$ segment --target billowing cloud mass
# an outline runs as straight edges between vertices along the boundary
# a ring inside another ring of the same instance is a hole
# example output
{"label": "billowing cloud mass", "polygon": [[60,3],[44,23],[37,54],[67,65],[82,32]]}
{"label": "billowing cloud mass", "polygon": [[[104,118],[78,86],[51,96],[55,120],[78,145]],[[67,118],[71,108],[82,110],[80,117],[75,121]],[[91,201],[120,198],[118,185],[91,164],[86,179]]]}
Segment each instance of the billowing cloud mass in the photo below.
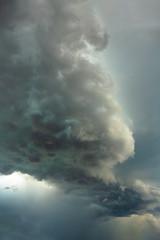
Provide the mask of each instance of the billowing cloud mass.
{"label": "billowing cloud mass", "polygon": [[[146,210],[156,202],[155,207],[160,198],[153,199],[141,194],[139,181],[135,184],[134,188],[120,185],[112,171],[113,167],[118,163],[122,163],[134,154],[134,140],[131,131],[123,121],[121,108],[112,95],[114,91],[114,84],[98,61],[99,52],[106,48],[108,41],[108,37],[87,0],[0,0],[0,7],[0,90],[0,172],[5,175],[17,171],[31,175],[40,180],[46,180],[57,185],[56,201],[54,201],[52,193],[45,201],[45,208],[39,199],[30,205],[29,199],[25,201],[26,209],[1,201],[0,209],[4,209],[1,216],[4,224],[0,234],[7,239],[32,239],[53,240],[74,239],[93,240],[99,238],[106,239],[106,231],[103,237],[102,221],[107,220],[108,224],[115,218],[115,226],[119,226],[119,217],[135,219],[136,213],[146,216]],[[6,224],[10,218],[10,229],[6,231]],[[154,206],[148,218],[153,214]],[[35,224],[31,224],[31,219],[35,221]],[[10,204],[11,211],[7,209]],[[64,231],[60,230],[62,224]],[[20,200],[20,206],[24,202]],[[109,240],[113,238],[107,235]],[[17,224],[12,219],[16,219]]]}
{"label": "billowing cloud mass", "polygon": [[[131,131],[119,118],[120,108],[111,96],[114,87],[112,82],[107,76],[104,70],[96,61],[92,53],[102,50],[107,46],[108,38],[101,25],[90,8],[87,1],[63,1],[53,0],[41,1],[37,0],[33,1],[28,0],[22,1],[15,0],[13,1],[1,1],[1,29],[1,46],[2,50],[0,54],[1,63],[0,88],[0,103],[1,117],[0,121],[1,141],[1,172],[6,174],[17,170],[34,175],[39,178],[47,178],[71,180],[83,178],[83,175],[90,174],[108,181],[113,181],[114,177],[109,171],[114,165],[127,159],[134,151],[134,142]],[[104,172],[101,174],[102,167]]]}

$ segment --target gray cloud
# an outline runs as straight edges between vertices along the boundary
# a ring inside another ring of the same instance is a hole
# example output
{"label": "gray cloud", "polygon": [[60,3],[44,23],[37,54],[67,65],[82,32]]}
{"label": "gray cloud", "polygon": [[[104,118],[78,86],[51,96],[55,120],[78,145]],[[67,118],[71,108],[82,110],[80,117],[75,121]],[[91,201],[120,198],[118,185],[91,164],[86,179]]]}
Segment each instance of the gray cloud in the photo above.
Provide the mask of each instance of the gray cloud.
{"label": "gray cloud", "polygon": [[[143,199],[139,193],[129,188],[122,189],[111,169],[118,163],[121,163],[134,154],[134,141],[131,131],[121,119],[121,109],[117,102],[111,97],[114,91],[114,85],[96,58],[98,52],[105,49],[109,38],[89,5],[88,1],[56,0],[39,1],[23,0],[16,0],[12,1],[0,1],[0,32],[1,36],[0,43],[1,48],[0,57],[1,62],[0,71],[0,109],[1,113],[0,122],[0,163],[0,172],[5,175],[15,171],[27,173],[41,180],[46,179],[52,183],[54,182],[63,193],[57,193],[56,202],[52,202],[53,196],[45,200],[48,205],[33,203],[27,198],[24,206],[23,200],[17,208],[9,202],[2,214],[2,221],[4,226],[0,232],[2,238],[10,239],[33,239],[38,238],[43,240],[66,239],[96,239],[93,235],[93,229],[101,236],[97,228],[102,221],[118,217],[129,216],[143,211],[153,199]],[[8,222],[8,230],[5,229]],[[64,231],[60,231],[62,226]]]}
{"label": "gray cloud", "polygon": [[[95,197],[84,194],[84,189],[75,189],[69,192],[65,192],[57,186],[48,186],[43,182],[38,182],[27,175],[24,176],[21,174],[17,183],[18,190],[14,192],[12,188],[8,189],[0,187],[0,192],[1,196],[0,203],[0,235],[2,239],[28,239],[53,240],[51,239],[61,240],[65,239],[92,240],[99,238],[112,240],[117,238],[122,239],[134,239],[143,240],[158,239],[159,233],[159,215],[155,217],[152,213],[148,214],[145,211],[138,214],[129,213],[127,216],[127,208],[132,205],[144,205],[144,202],[140,201],[139,195],[137,193],[130,189],[114,186],[99,185],[98,190],[95,194]],[[98,201],[103,202],[103,207],[99,205]],[[88,190],[93,192],[92,185]],[[0,177],[0,183],[4,182]],[[12,178],[18,176],[13,174]],[[98,196],[99,192],[104,193]],[[21,181],[25,184],[21,186]],[[99,199],[96,203],[95,198]],[[101,197],[105,194],[104,199]]]}
{"label": "gray cloud", "polygon": [[43,1],[18,1],[1,1],[1,12],[3,16],[1,20],[1,45],[2,50],[0,54],[1,63],[0,90],[0,101],[1,117],[0,121],[1,143],[1,172],[6,174],[17,170],[34,175],[39,178],[65,179],[69,180],[82,178],[86,175],[91,175],[102,178],[106,181],[115,181],[114,176],[109,172],[118,162],[122,162],[134,153],[134,142],[131,131],[120,119],[120,106],[110,97],[114,87],[112,82],[107,77],[104,70],[90,53],[102,50],[106,47],[108,39],[101,25],[96,18],[87,1],[57,1],[53,0]]}

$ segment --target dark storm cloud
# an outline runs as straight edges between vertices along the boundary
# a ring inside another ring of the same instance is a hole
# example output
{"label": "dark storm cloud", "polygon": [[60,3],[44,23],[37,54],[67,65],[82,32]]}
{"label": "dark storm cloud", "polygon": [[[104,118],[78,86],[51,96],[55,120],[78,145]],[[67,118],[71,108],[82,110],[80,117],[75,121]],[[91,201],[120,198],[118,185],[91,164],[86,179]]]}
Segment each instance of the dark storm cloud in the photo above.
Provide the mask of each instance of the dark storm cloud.
{"label": "dark storm cloud", "polygon": [[[11,220],[9,234],[5,229],[0,233],[16,239],[21,238],[28,231],[34,233],[28,238],[33,239],[44,236],[49,238],[65,239],[66,235],[70,239],[95,239],[89,235],[99,219],[106,219],[119,216],[124,217],[143,211],[150,200],[143,200],[139,193],[129,188],[122,190],[119,184],[107,185],[103,182],[117,181],[111,172],[113,166],[126,160],[134,151],[134,141],[131,132],[118,116],[121,111],[120,107],[111,97],[114,87],[112,82],[107,76],[104,70],[97,62],[94,56],[96,52],[105,48],[107,43],[107,37],[86,1],[53,1],[25,1],[3,2],[0,10],[3,14],[4,24],[0,27],[1,35],[0,44],[1,48],[0,57],[2,63],[0,67],[0,106],[1,114],[0,121],[1,161],[0,170],[4,175],[18,170],[35,176],[40,179],[46,179],[55,182],[59,188],[63,190],[62,203],[67,196],[72,199],[76,198],[75,202],[67,204],[63,207],[63,214],[55,215],[60,217],[59,223],[53,213],[48,215],[51,209],[61,209],[60,205],[50,204],[48,210],[41,215],[40,220],[35,219],[36,225],[23,218],[27,213],[22,211],[16,216],[10,211],[11,216],[6,217],[11,219],[16,218],[17,225]],[[75,212],[80,218],[74,217],[82,223],[86,217],[86,229],[78,232],[79,224],[75,223],[75,232],[72,227],[74,220],[72,208],[78,206],[82,213]],[[55,226],[59,225],[66,229],[63,234],[60,229],[52,231],[53,221]],[[87,204],[83,199],[78,203],[78,198],[82,198],[86,197]],[[68,226],[67,221],[71,215],[71,220]],[[68,216],[64,221],[62,215]],[[34,230],[42,227],[42,231]],[[90,212],[85,215],[85,209]],[[42,207],[39,206],[38,213]],[[5,216],[3,222],[5,226]],[[70,212],[66,212],[68,208]]]}
{"label": "dark storm cloud", "polygon": [[3,16],[0,27],[1,35],[0,44],[1,48],[0,57],[1,62],[0,71],[0,109],[1,113],[0,122],[0,143],[1,162],[0,169],[1,173],[8,174],[14,171],[20,171],[33,175],[37,178],[53,181],[68,194],[88,196],[93,204],[95,219],[110,216],[128,216],[144,208],[146,202],[142,200],[139,194],[129,189],[122,191],[119,185],[112,185],[106,186],[103,182],[117,181],[111,172],[113,166],[124,161],[134,153],[134,142],[131,131],[122,121],[119,116],[121,109],[111,96],[114,89],[113,84],[94,56],[96,52],[105,48],[108,40],[106,34],[91,10],[87,1],[29,1],[2,2],[0,10]]}
{"label": "dark storm cloud", "polygon": [[[108,37],[100,23],[96,18],[87,1],[75,0],[23,0],[5,1],[1,0],[0,5],[0,91],[0,109],[1,113],[0,120],[0,172],[5,175],[15,171],[20,171],[32,175],[40,180],[45,179],[56,184],[57,190],[52,194],[41,193],[38,185],[33,191],[27,190],[27,195],[20,196],[19,191],[8,187],[2,190],[18,194],[18,198],[0,198],[0,235],[1,239],[60,240],[66,239],[87,240],[107,239],[112,240],[123,239],[130,239],[127,232],[125,237],[122,233],[126,231],[124,226],[120,229],[122,224],[129,220],[129,227],[140,219],[144,217],[143,221],[148,223],[148,218],[154,224],[150,232],[156,227],[155,234],[159,234],[153,216],[147,217],[147,211],[151,209],[153,213],[159,202],[159,197],[151,197],[152,192],[141,191],[143,184],[139,183],[134,187],[121,187],[111,170],[117,163],[121,163],[134,154],[134,142],[131,131],[121,119],[121,109],[111,96],[114,90],[114,85],[97,61],[96,54],[106,48]],[[147,239],[146,235],[138,237],[134,236],[137,240]],[[118,235],[114,235],[114,227],[116,228]],[[113,183],[105,185],[109,182]]]}
{"label": "dark storm cloud", "polygon": [[138,193],[129,189],[122,191],[118,185],[106,185],[102,182],[116,181],[114,177],[110,171],[114,165],[127,159],[134,151],[134,141],[131,132],[118,116],[121,110],[118,104],[110,97],[114,88],[112,81],[108,78],[104,70],[96,61],[95,52],[105,48],[108,40],[106,34],[91,10],[87,1],[29,1],[2,2],[0,10],[3,16],[0,27],[1,35],[0,44],[1,48],[0,57],[1,62],[0,71],[0,105],[1,115],[0,120],[1,162],[0,169],[1,173],[6,174],[16,171],[20,171],[33,175],[38,178],[53,181],[70,196],[87,196],[93,204],[94,219],[106,216],[127,216],[140,210],[145,204]]}
{"label": "dark storm cloud", "polygon": [[0,120],[1,144],[1,172],[6,174],[17,170],[31,174],[39,178],[65,179],[69,180],[83,178],[90,173],[96,177],[100,177],[107,181],[116,180],[109,171],[117,162],[122,162],[132,155],[134,150],[134,142],[131,131],[118,117],[121,108],[110,96],[113,90],[113,84],[91,53],[105,49],[108,39],[101,25],[91,10],[87,1],[58,1],[54,0],[42,1],[14,1],[2,1],[0,10],[1,20],[0,27],[1,35],[0,44],[1,48],[0,57],[1,62],[0,71],[0,104],[1,116]]}
{"label": "dark storm cloud", "polygon": [[[142,218],[148,229],[148,220],[154,226],[150,228],[148,236],[153,230],[152,239],[160,235],[156,224],[159,220],[152,215],[148,216],[147,211],[154,214],[160,201],[158,191],[146,190],[142,182],[136,182],[135,186],[130,187],[122,187],[119,183],[105,184],[118,181],[111,171],[117,163],[121,163],[134,154],[134,142],[131,131],[123,122],[120,117],[121,109],[111,96],[114,90],[114,85],[97,61],[96,54],[106,48],[108,37],[100,23],[96,18],[87,1],[57,0],[18,0],[8,1],[0,0],[0,99],[0,172],[6,175],[16,170],[30,174],[39,179],[45,179],[56,184],[57,191],[50,193],[41,193],[42,189],[38,185],[31,190],[26,189],[27,195],[20,193],[18,187],[6,187],[1,189],[0,212],[0,238],[4,239],[21,240],[60,240],[67,239],[82,240],[107,239],[111,240],[124,239],[130,239],[123,224],[128,222],[128,229]],[[133,235],[138,240],[147,239],[145,235]],[[118,236],[114,235],[113,228],[117,230]],[[121,232],[126,232],[125,236]]]}

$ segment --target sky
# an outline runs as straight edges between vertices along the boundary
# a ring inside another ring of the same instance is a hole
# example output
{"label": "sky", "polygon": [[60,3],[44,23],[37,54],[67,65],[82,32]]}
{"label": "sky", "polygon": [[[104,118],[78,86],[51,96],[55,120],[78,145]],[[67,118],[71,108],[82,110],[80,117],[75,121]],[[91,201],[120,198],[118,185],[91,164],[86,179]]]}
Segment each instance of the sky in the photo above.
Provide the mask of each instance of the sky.
{"label": "sky", "polygon": [[113,1],[111,2],[102,0],[98,2],[97,7],[103,20],[106,24],[106,28],[110,37],[109,43],[105,53],[106,66],[110,74],[117,85],[118,89],[118,98],[125,110],[125,112],[131,120],[135,139],[135,157],[131,164],[128,160],[125,167],[123,166],[121,170],[127,174],[128,168],[131,170],[133,177],[137,177],[154,182],[154,184],[158,184],[159,178],[159,134],[160,130],[159,119],[160,114],[158,109],[159,95],[159,79],[160,75],[159,64],[160,59],[159,40],[159,32],[160,22],[159,11],[160,3],[156,0],[150,1],[146,0],[136,1]]}
{"label": "sky", "polygon": [[106,1],[84,0],[1,0],[0,5],[0,110],[1,114],[0,119],[0,236],[1,240],[95,240],[99,239],[106,240],[160,240],[160,227],[159,142],[160,131],[159,120],[160,114],[158,110],[159,94],[159,78],[160,74],[159,65],[159,0],[137,0],[133,1],[121,0]]}

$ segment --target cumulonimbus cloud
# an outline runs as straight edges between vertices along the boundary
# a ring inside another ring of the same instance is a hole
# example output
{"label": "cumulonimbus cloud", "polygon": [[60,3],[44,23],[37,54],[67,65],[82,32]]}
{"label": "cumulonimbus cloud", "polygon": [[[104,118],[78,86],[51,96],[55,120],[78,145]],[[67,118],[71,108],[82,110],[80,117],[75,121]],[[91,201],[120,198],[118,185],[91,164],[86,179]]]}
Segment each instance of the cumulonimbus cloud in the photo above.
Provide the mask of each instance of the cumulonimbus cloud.
{"label": "cumulonimbus cloud", "polygon": [[1,162],[0,169],[1,173],[7,174],[17,170],[41,178],[64,179],[68,181],[75,179],[84,179],[88,176],[100,177],[104,180],[115,180],[109,171],[117,162],[122,162],[134,154],[134,142],[131,131],[119,117],[120,111],[119,105],[110,97],[114,87],[112,82],[107,76],[104,70],[91,54],[102,50],[107,46],[108,38],[100,23],[96,18],[87,1],[57,0],[33,1],[29,0],[0,1],[0,29],[1,35],[0,44],[1,48],[0,57],[1,62],[0,71],[0,107],[1,115],[0,120]]}
{"label": "cumulonimbus cloud", "polygon": [[[115,238],[121,234],[121,218],[123,223],[131,219],[129,226],[142,219],[145,223],[156,219],[151,215],[146,215],[148,210],[155,207],[155,201],[159,203],[159,196],[155,190],[151,192],[139,182],[133,188],[121,187],[118,183],[106,185],[104,182],[116,181],[111,170],[117,163],[121,163],[134,154],[134,141],[132,133],[128,127],[121,119],[121,109],[118,103],[111,97],[114,90],[113,83],[95,57],[97,53],[105,49],[108,42],[108,37],[100,23],[97,19],[87,0],[0,0],[0,6],[0,87],[0,168],[0,173],[7,174],[17,171],[29,174],[39,179],[51,180],[64,191],[56,197],[56,203],[51,202],[53,198],[49,196],[46,207],[46,211],[44,215],[44,203],[36,204],[34,216],[38,220],[31,224],[34,212],[31,208],[31,217],[26,210],[30,208],[30,202],[26,201],[26,209],[23,205],[23,214],[17,215],[17,210],[2,214],[3,221],[8,227],[8,215],[11,220],[11,226],[14,230],[12,234],[8,231],[4,231],[4,235],[11,236],[15,239],[21,238],[26,239],[23,235],[32,232],[43,237],[37,226],[51,239],[55,236],[60,234],[59,239],[66,239],[66,233],[80,236],[84,239],[94,239],[98,238],[107,239],[110,228],[114,235],[113,225],[117,227],[118,233]],[[65,231],[54,229],[58,221],[58,226],[66,225]],[[98,218],[109,219],[108,223],[102,224],[98,222]],[[104,238],[101,234],[96,235],[98,225],[101,231],[105,229]],[[78,215],[82,224],[76,223],[75,232],[73,225]],[[75,210],[76,217],[72,217],[67,226],[68,216],[73,214]],[[15,218],[21,229],[15,227]],[[93,232],[94,236],[89,237],[88,232]],[[153,194],[157,195],[155,199],[149,196]],[[143,213],[143,216],[133,215],[137,213]],[[141,239],[147,236],[140,235]],[[65,200],[69,198],[69,203]],[[58,217],[61,221],[59,225]],[[24,229],[29,224],[29,228]]]}

